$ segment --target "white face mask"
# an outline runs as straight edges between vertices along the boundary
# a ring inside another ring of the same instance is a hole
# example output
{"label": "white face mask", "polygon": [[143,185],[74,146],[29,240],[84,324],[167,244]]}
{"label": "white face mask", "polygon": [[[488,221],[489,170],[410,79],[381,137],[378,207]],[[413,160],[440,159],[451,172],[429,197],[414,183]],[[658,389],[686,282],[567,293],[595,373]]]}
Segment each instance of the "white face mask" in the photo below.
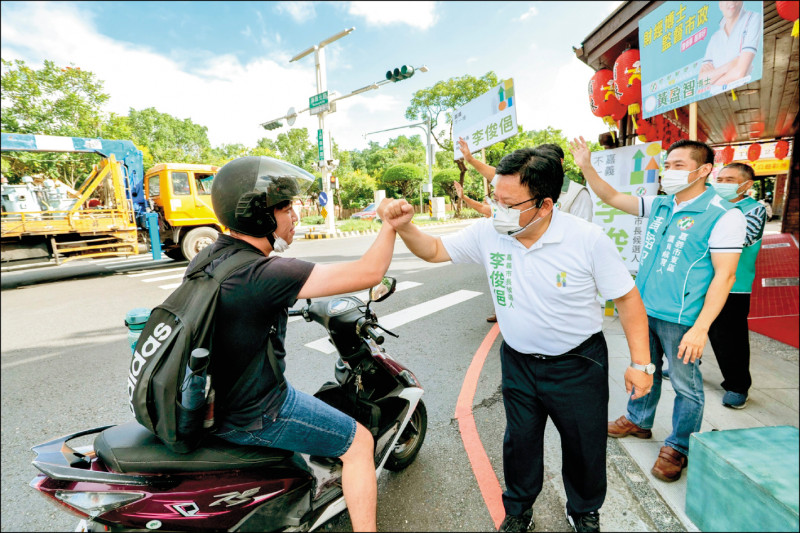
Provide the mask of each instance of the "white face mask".
{"label": "white face mask", "polygon": [[289,244],[285,240],[278,236],[273,234],[274,238],[274,242],[272,246],[274,251],[280,253],[284,252],[289,249]]}
{"label": "white face mask", "polygon": [[501,206],[493,200],[489,198],[489,203],[492,210],[492,221],[494,229],[501,235],[515,236],[533,224],[542,220],[542,218],[530,221],[524,228],[519,225],[520,214],[535,208],[536,206],[523,210],[519,210],[508,207]]}
{"label": "white face mask", "polygon": [[675,194],[687,188],[700,179],[705,177],[701,176],[690,182],[688,180],[690,174],[700,169],[700,166],[696,169],[691,171],[672,169],[665,170],[662,175],[661,182],[661,187],[667,195]]}

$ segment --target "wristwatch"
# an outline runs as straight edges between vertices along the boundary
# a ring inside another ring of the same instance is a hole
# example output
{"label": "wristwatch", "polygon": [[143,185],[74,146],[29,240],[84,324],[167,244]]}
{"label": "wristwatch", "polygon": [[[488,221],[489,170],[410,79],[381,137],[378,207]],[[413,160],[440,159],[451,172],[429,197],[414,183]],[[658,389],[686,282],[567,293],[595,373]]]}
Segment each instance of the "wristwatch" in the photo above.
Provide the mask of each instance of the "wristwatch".
{"label": "wristwatch", "polygon": [[650,375],[654,374],[656,369],[655,364],[651,363],[644,365],[639,364],[631,362],[629,366],[635,369],[640,370]]}

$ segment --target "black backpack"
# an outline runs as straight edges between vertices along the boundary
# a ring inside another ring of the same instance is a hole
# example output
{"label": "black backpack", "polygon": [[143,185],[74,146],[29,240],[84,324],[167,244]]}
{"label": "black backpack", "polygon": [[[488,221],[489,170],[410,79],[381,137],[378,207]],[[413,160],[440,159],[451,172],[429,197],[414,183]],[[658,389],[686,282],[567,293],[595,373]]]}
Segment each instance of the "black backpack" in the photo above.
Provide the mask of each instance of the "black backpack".
{"label": "black backpack", "polygon": [[[245,246],[217,265],[211,274],[204,272],[204,268],[231,248],[226,247],[212,254],[210,245],[199,253],[194,267],[187,273],[183,282],[162,304],[154,308],[137,341],[128,376],[127,388],[131,408],[137,421],[153,433],[174,452],[187,453],[195,449],[210,430],[203,425],[207,409],[205,404],[194,410],[187,410],[181,403],[181,390],[191,352],[197,348],[209,349],[212,358],[214,353],[211,343],[215,312],[221,283],[236,271],[264,256]],[[272,343],[268,342],[269,361],[278,380],[282,385],[283,381],[272,350]],[[224,399],[217,396],[216,406],[224,405]]]}

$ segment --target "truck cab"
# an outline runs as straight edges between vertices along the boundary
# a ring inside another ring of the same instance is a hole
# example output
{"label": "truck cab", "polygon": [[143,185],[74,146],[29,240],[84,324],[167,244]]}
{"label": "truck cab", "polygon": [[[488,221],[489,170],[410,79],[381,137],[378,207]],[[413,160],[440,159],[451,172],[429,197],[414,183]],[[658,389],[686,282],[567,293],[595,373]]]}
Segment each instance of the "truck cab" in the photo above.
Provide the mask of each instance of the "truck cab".
{"label": "truck cab", "polygon": [[166,255],[177,260],[183,259],[190,260],[203,248],[215,241],[219,233],[228,231],[217,219],[212,208],[211,195],[211,185],[219,167],[210,165],[179,163],[161,163],[152,167],[145,173],[144,186],[146,198],[151,202],[152,209],[159,214],[159,227],[163,249]]}

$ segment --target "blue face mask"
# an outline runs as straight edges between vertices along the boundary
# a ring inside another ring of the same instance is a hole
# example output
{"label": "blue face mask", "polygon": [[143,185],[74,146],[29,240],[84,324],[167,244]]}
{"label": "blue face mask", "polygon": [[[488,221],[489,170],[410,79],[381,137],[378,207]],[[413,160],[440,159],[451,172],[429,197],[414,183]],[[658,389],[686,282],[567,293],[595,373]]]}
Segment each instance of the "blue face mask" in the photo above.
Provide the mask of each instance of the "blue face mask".
{"label": "blue face mask", "polygon": [[716,193],[724,199],[728,201],[732,200],[736,198],[740,195],[739,190],[742,184],[728,183],[714,183],[713,186]]}

